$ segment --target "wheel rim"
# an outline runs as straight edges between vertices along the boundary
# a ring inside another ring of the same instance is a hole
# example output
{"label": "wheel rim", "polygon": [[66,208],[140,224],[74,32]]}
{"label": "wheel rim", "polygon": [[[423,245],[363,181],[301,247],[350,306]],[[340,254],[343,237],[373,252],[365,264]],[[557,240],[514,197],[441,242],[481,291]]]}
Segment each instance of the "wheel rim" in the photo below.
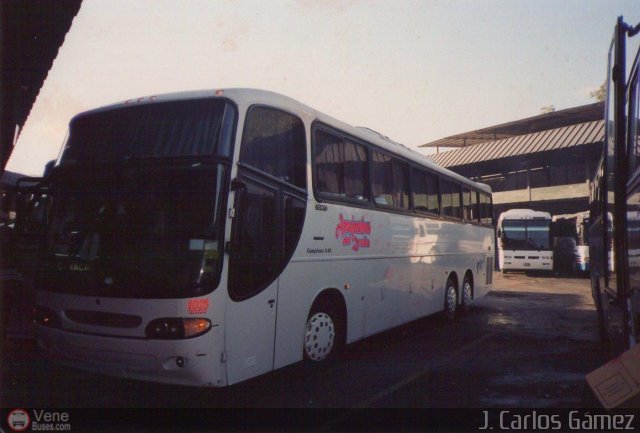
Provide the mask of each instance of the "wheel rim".
{"label": "wheel rim", "polygon": [[305,342],[304,346],[306,356],[313,361],[321,361],[327,358],[331,352],[335,342],[335,327],[332,318],[327,314],[323,312],[319,312],[312,315],[308,320],[305,332]]}
{"label": "wheel rim", "polygon": [[453,317],[455,313],[457,305],[457,301],[456,290],[454,286],[449,286],[447,290],[447,313],[448,317]]}
{"label": "wheel rim", "polygon": [[467,307],[471,304],[473,298],[472,295],[472,287],[470,283],[471,282],[466,281],[463,286],[463,297],[462,301],[464,306]]}

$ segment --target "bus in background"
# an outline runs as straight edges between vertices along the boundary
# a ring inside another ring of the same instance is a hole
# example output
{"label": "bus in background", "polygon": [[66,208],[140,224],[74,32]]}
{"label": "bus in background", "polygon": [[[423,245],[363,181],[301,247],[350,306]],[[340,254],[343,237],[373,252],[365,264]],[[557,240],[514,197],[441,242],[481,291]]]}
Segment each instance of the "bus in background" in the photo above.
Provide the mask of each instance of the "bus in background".
{"label": "bus in background", "polygon": [[284,96],[260,90],[226,89],[139,98],[80,114],[71,120],[68,138],[47,181],[52,200],[49,211],[43,284],[36,291],[36,332],[39,345],[60,362],[82,369],[145,380],[196,386],[226,386],[305,359],[312,363],[327,360],[343,345],[437,312],[451,319],[492,288],[494,236],[491,189],[438,166],[425,157],[368,129],[354,128]]}
{"label": "bus in background", "polygon": [[640,23],[633,28],[618,17],[608,55],[605,113],[605,137],[602,154],[592,186],[590,217],[590,267],[592,294],[597,309],[600,333],[612,359],[640,341],[640,261],[637,257],[640,250],[640,232],[638,225],[640,210],[640,141],[639,122],[640,92],[639,88],[640,74],[639,64],[640,48],[636,53],[631,67],[627,69],[626,55],[628,39],[640,32]]}
{"label": "bus in background", "polygon": [[554,252],[554,267],[557,272],[584,272],[588,271],[589,261],[589,245],[588,240],[589,212],[585,211],[573,214],[554,215],[552,218],[551,230]]}
{"label": "bus in background", "polygon": [[530,209],[511,209],[500,214],[497,225],[499,267],[501,271],[518,270],[534,270],[553,271],[553,253],[550,236],[551,215],[546,212],[535,211]]}
{"label": "bus in background", "polygon": [[[41,253],[43,252],[45,234],[44,230],[46,217],[47,199],[46,188],[43,183],[44,177],[16,177],[15,184],[4,185],[0,192],[2,203],[2,219],[0,223],[0,294],[0,314],[3,318],[2,322],[3,328],[0,332],[0,336],[11,335],[31,337],[31,324],[30,315],[33,304],[33,281],[39,274]],[[21,321],[21,325],[9,325]]]}

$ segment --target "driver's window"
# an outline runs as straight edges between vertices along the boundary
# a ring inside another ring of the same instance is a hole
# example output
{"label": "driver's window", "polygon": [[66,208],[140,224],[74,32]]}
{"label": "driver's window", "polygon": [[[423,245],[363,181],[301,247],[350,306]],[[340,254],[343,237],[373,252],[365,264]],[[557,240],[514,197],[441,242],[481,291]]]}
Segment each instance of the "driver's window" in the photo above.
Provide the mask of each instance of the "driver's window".
{"label": "driver's window", "polygon": [[304,125],[300,119],[290,114],[271,108],[258,106],[250,109],[247,115],[240,154],[240,162],[249,165],[282,181],[300,188],[306,188],[306,142]]}

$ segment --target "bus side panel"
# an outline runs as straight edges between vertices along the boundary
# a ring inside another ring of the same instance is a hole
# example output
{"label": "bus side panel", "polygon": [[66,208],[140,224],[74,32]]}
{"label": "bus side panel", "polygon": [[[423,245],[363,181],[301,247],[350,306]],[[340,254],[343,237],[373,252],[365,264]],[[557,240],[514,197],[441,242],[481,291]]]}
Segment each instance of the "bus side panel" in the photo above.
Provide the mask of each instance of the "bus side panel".
{"label": "bus side panel", "polygon": [[444,283],[437,259],[434,255],[437,249],[442,222],[381,212],[378,218],[379,236],[374,240],[376,259],[371,263],[364,262],[358,264],[359,271],[370,275],[365,298],[365,335],[370,335],[432,313],[439,310],[441,304],[440,297]]}
{"label": "bus side panel", "polygon": [[439,263],[443,273],[447,277],[455,272],[458,284],[458,290],[460,291],[465,274],[470,270],[473,281],[474,299],[484,296],[492,287],[493,260],[494,254],[494,232],[492,228],[475,226],[470,224],[464,224],[444,223],[440,236],[438,253],[442,255]]}
{"label": "bus side panel", "polygon": [[367,275],[353,271],[353,261],[349,260],[336,261],[330,260],[314,260],[312,261],[296,261],[291,263],[280,277],[279,283],[278,306],[276,325],[274,368],[278,368],[302,360],[303,354],[304,331],[308,315],[315,299],[324,289],[337,289],[342,295],[345,301],[348,313],[347,333],[347,343],[363,337],[364,309],[363,288]]}
{"label": "bus side panel", "polygon": [[316,297],[325,289],[338,289],[341,293],[347,306],[347,344],[363,338],[439,311],[443,309],[443,274],[435,256],[420,257],[389,258],[369,257],[361,260],[349,259],[298,261],[290,264],[280,278],[274,367],[278,368],[302,359],[303,334],[308,314]]}
{"label": "bus side panel", "polygon": [[322,290],[330,288],[339,290],[347,305],[347,343],[354,341],[442,310],[444,306],[444,284],[449,273],[456,272],[459,286],[467,270],[471,271],[474,281],[476,298],[485,294],[490,288],[487,276],[488,263],[493,256],[493,230],[489,228],[367,210],[330,205],[320,212],[313,207],[308,210],[308,220],[299,245],[291,262],[280,276],[279,285],[274,367],[278,368],[302,359],[302,348],[305,323],[313,302]]}

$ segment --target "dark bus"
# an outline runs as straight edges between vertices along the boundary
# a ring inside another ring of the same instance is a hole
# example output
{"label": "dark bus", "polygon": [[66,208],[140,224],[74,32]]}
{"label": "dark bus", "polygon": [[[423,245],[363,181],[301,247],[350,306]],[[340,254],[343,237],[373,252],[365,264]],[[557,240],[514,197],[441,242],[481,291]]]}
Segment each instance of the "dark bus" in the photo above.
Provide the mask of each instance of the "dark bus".
{"label": "dark bus", "polygon": [[640,120],[638,112],[639,99],[638,84],[639,78],[638,51],[630,68],[626,67],[626,42],[640,31],[640,24],[633,27],[627,24],[619,16],[608,56],[607,91],[605,110],[605,138],[601,160],[593,182],[590,215],[591,224],[589,230],[591,283],[592,293],[598,313],[600,333],[611,357],[615,357],[640,341],[640,139],[638,125]]}

